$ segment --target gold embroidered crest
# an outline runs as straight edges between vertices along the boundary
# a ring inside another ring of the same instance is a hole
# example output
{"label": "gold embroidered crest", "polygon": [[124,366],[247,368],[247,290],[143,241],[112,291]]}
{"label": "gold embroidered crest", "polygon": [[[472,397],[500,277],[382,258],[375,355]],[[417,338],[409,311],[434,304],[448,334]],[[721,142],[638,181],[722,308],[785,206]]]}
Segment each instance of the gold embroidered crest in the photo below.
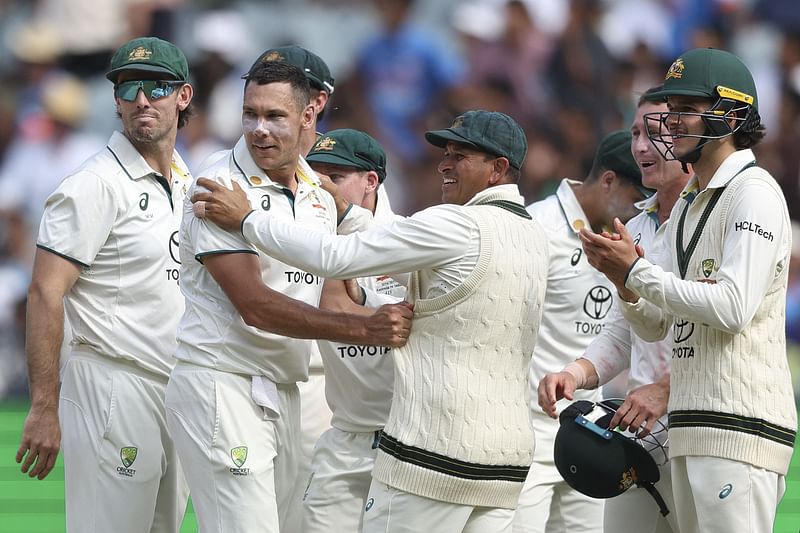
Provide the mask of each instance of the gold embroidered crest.
{"label": "gold embroidered crest", "polygon": [[701,264],[702,271],[706,278],[710,276],[713,271],[715,262],[714,259],[704,259]]}
{"label": "gold embroidered crest", "polygon": [[265,62],[284,61],[285,58],[277,51],[271,51],[262,58],[262,62]]}
{"label": "gold embroidered crest", "polygon": [[128,58],[129,61],[148,60],[152,55],[152,51],[142,46],[140,46],[130,51]]}
{"label": "gold embroidered crest", "polygon": [[631,487],[635,482],[637,478],[636,472],[634,468],[630,468],[628,471],[624,471],[620,480],[619,485],[620,490],[624,491]]}
{"label": "gold embroidered crest", "polygon": [[337,143],[333,138],[329,137],[322,137],[316,144],[313,149],[315,151],[320,150],[324,150],[328,151],[332,150]]}
{"label": "gold embroidered crest", "polygon": [[451,126],[451,128],[456,128],[462,126],[463,122],[463,117],[458,116],[453,122]]}
{"label": "gold embroidered crest", "polygon": [[673,62],[668,71],[665,77],[665,80],[672,78],[681,79],[685,66],[682,59],[678,58]]}

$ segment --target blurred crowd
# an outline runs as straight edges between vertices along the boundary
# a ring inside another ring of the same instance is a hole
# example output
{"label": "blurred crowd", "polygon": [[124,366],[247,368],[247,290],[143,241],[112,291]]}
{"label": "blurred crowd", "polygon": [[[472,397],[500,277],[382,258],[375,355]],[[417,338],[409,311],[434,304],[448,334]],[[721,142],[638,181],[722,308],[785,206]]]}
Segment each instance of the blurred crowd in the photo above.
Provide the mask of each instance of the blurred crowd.
{"label": "blurred crowd", "polygon": [[[661,81],[671,60],[686,49],[703,46],[724,48],[740,56],[754,74],[767,139],[755,149],[760,163],[776,177],[784,189],[792,219],[800,220],[800,5],[794,0],[322,0],[0,0],[0,219],[0,397],[25,394],[24,339],[25,300],[37,231],[45,199],[62,178],[104,145],[117,124],[111,86],[103,76],[113,51],[124,41],[137,35],[153,35],[175,42],[189,57],[196,113],[179,135],[179,149],[193,171],[209,153],[232,146],[240,135],[241,75],[264,48],[296,43],[322,56],[335,77],[335,89],[321,123],[321,130],[348,127],[366,130],[381,141],[389,157],[387,188],[396,211],[405,215],[439,202],[440,182],[435,171],[438,152],[422,140],[424,130],[442,128],[463,110],[481,108],[507,112],[525,127],[530,147],[519,187],[530,203],[554,191],[561,177],[581,178],[588,173],[598,140],[610,130],[629,127],[640,93]],[[800,267],[793,270],[787,305],[787,331],[794,342],[800,344]],[[796,260],[800,266],[800,232],[795,232]]]}

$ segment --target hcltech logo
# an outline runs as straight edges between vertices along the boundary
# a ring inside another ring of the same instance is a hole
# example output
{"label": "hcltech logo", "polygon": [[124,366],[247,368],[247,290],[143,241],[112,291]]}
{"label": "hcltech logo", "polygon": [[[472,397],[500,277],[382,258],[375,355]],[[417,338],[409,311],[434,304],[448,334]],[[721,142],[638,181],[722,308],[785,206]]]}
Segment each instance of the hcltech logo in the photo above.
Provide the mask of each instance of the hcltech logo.
{"label": "hcltech logo", "polygon": [[232,460],[236,467],[228,469],[234,475],[241,476],[245,476],[249,475],[249,468],[242,468],[246,461],[248,453],[248,449],[247,446],[239,446],[231,449],[230,454]]}
{"label": "hcltech logo", "polygon": [[123,466],[117,467],[117,474],[128,477],[133,477],[137,471],[129,467],[135,462],[138,452],[138,447],[128,446],[120,448],[120,458]]}

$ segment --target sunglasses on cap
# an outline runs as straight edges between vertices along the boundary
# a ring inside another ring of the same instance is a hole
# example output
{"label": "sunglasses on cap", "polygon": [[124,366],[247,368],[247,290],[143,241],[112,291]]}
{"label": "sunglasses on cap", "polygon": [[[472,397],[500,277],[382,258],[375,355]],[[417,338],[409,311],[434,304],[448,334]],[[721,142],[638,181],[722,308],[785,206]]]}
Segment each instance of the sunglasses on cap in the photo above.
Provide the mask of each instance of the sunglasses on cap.
{"label": "sunglasses on cap", "polygon": [[142,90],[147,98],[151,100],[161,99],[170,95],[174,92],[175,87],[185,84],[187,82],[179,81],[155,80],[131,80],[115,84],[115,96],[127,101],[135,101],[137,97],[139,90]]}

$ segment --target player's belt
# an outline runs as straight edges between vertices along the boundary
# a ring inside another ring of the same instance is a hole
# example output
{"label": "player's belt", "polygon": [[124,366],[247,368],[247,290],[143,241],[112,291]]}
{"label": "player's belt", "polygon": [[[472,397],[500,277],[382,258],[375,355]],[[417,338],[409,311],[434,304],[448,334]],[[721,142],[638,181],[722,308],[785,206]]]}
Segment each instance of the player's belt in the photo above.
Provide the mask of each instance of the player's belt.
{"label": "player's belt", "polygon": [[476,481],[506,481],[524,483],[529,470],[529,466],[498,465],[488,465],[468,462],[459,460],[403,443],[382,431],[378,446],[380,450],[400,461],[455,477]]}
{"label": "player's belt", "polygon": [[794,446],[797,431],[779,426],[766,420],[733,414],[708,411],[673,411],[668,414],[669,428],[684,428],[707,427],[740,432],[764,438],[790,447]]}

